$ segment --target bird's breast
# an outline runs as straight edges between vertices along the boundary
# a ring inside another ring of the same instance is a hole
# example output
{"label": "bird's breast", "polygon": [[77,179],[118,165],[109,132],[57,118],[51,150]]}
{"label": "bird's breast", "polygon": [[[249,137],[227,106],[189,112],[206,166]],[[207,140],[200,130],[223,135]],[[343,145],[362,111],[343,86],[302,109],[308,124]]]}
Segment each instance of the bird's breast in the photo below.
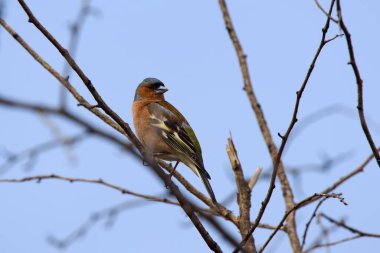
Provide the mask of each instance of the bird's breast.
{"label": "bird's breast", "polygon": [[165,153],[170,152],[170,148],[162,138],[158,131],[162,131],[151,125],[151,120],[150,113],[147,106],[149,103],[142,101],[135,101],[132,106],[133,118],[134,126],[138,137],[146,149],[153,153]]}

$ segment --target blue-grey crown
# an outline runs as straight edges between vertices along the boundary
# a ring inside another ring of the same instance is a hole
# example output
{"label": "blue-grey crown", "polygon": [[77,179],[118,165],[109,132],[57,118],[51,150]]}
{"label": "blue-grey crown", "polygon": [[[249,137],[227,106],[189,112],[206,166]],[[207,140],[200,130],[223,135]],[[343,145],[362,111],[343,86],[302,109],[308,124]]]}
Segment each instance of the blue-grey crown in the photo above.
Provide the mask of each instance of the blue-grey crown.
{"label": "blue-grey crown", "polygon": [[163,84],[159,79],[150,77],[151,78],[145,78],[139,85],[139,86],[143,86],[149,84],[155,83],[159,83]]}
{"label": "blue-grey crown", "polygon": [[[145,78],[138,86],[136,90],[136,92],[138,88],[142,86],[144,86],[150,84],[154,84],[158,83],[163,85],[164,87],[164,84],[159,79],[151,77],[147,78]],[[137,95],[137,91],[134,98],[134,102],[135,101],[139,99],[141,98]]]}

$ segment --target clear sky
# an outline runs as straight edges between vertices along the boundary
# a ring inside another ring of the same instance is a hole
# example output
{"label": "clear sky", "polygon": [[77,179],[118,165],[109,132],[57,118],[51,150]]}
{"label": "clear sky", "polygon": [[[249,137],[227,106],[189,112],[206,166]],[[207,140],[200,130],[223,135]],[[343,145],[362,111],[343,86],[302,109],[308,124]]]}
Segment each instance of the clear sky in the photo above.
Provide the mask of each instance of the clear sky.
{"label": "clear sky", "polygon": [[[247,177],[251,176],[258,166],[263,166],[266,173],[270,170],[271,161],[245,93],[237,58],[227,33],[217,1],[136,1],[94,1],[90,3],[98,12],[86,20],[78,47],[77,61],[106,101],[116,112],[132,125],[131,106],[136,86],[146,77],[157,77],[170,89],[165,98],[181,110],[193,127],[202,146],[205,164],[212,178],[211,183],[218,199],[223,199],[236,189],[225,148],[227,139],[231,133]],[[65,252],[208,252],[206,245],[180,208],[163,204],[139,202],[134,198],[100,186],[52,181],[40,183],[0,184],[1,201],[0,216],[0,253],[60,252],[46,242],[48,235],[63,238],[71,233],[94,213],[122,203],[129,203],[133,206],[119,214],[112,227],[106,220],[101,220],[82,238],[70,246]],[[343,154],[345,159],[338,162],[329,170],[317,173],[309,172],[297,177],[289,176],[297,201],[322,190],[362,163],[371,152],[361,128],[356,111],[356,82],[348,58],[346,43],[343,36],[328,44],[319,59],[302,99],[298,122],[283,158],[286,167],[307,170]],[[283,1],[245,1],[227,1],[236,30],[246,53],[254,88],[261,104],[276,143],[280,143],[277,133],[284,133],[289,124],[296,95],[320,41],[321,31],[326,19],[313,0]],[[43,153],[31,162],[25,158],[0,174],[1,179],[53,173],[66,176],[104,179],[133,191],[164,196],[167,192],[163,184],[148,169],[115,146],[96,138],[89,138],[74,146],[69,155],[63,148],[53,149]],[[375,143],[380,146],[380,74],[379,70],[380,48],[380,2],[376,0],[343,1],[342,6],[344,19],[351,33],[358,64],[364,81],[365,112]],[[26,101],[56,105],[59,92],[58,82],[26,53],[4,30],[0,28],[0,94]],[[329,200],[321,207],[322,211],[337,219],[346,218],[347,224],[367,232],[380,233],[380,204],[378,200],[380,169],[372,161],[363,172],[339,188],[349,205],[345,206],[335,200]],[[1,124],[0,139],[0,165],[4,162],[6,153],[17,153],[55,138],[44,117],[0,107]],[[27,2],[36,16],[64,46],[69,42],[69,23],[76,18],[82,1],[50,1],[34,0]],[[35,50],[57,70],[63,70],[63,59],[53,46],[30,24],[17,1],[5,0],[5,19]],[[332,252],[372,252],[380,246],[380,239],[360,239],[333,247]],[[263,222],[277,224],[283,215],[283,203],[280,187],[276,187],[273,197],[263,218]],[[262,176],[253,191],[252,215],[255,217],[267,190],[268,180]],[[109,128],[84,109],[77,106],[71,97],[68,102],[75,113],[112,132]],[[65,135],[70,136],[80,133],[81,129],[58,118],[50,117]],[[268,252],[290,252],[287,239],[279,232]],[[187,167],[180,165],[178,170],[203,192],[203,186]],[[301,234],[313,208],[308,208],[298,213],[299,222],[298,229]],[[94,101],[78,78],[74,74],[69,80],[88,100]],[[210,229],[212,235],[227,253],[232,249],[214,230]],[[268,236],[268,231],[257,230],[257,244],[261,245]],[[309,244],[318,234],[319,227],[313,222],[308,239]],[[332,241],[346,237],[350,234],[339,229],[330,237]],[[307,123],[308,117],[322,110],[322,116],[312,124]],[[341,33],[339,27],[332,23],[328,37]],[[225,225],[236,237],[238,233],[232,225]],[[228,206],[237,214],[238,209],[234,202]],[[319,0],[327,8],[329,1]]]}

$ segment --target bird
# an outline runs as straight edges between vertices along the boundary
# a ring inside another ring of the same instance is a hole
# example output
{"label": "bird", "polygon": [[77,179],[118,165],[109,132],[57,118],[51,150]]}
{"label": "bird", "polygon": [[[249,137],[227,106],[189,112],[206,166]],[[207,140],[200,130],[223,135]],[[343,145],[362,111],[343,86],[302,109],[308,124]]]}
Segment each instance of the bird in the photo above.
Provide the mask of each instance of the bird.
{"label": "bird", "polygon": [[213,190],[209,181],[211,178],[204,165],[201,147],[199,142],[192,128],[184,116],[171,104],[165,100],[164,93],[168,91],[163,82],[155,78],[145,78],[136,89],[134,100],[132,106],[133,122],[138,138],[146,150],[154,157],[168,161],[175,161],[174,172],[179,162],[183,163],[193,171],[202,181],[213,203],[217,203]]}

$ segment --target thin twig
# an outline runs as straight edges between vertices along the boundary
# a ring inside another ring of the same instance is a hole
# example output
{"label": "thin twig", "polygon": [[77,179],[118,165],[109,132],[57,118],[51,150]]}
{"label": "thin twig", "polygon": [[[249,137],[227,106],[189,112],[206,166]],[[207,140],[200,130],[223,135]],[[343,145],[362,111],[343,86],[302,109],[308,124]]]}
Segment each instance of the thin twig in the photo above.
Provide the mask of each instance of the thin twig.
{"label": "thin twig", "polygon": [[114,224],[116,219],[121,213],[131,209],[152,203],[140,199],[133,201],[126,201],[120,204],[112,206],[102,210],[94,212],[87,219],[68,235],[61,239],[50,234],[47,238],[47,242],[54,247],[61,250],[65,250],[74,243],[88,234],[92,227],[94,226],[102,220],[105,220],[105,226],[110,227]]}
{"label": "thin twig", "polygon": [[[322,193],[327,194],[333,191],[334,190],[349,179],[361,172],[363,172],[364,169],[374,157],[373,153],[371,153],[367,159],[355,169],[344,176],[342,177],[331,185],[331,186],[325,189]],[[314,202],[321,198],[323,196],[315,196],[315,197],[310,199],[308,202],[305,202],[301,205],[305,206]],[[380,147],[376,150],[380,151]]]}
{"label": "thin twig", "polygon": [[346,238],[332,242],[316,244],[304,251],[304,253],[308,253],[318,248],[325,248],[338,245],[339,244],[353,240],[357,239],[361,237],[363,237],[359,235],[355,235],[357,236],[354,236]]}
{"label": "thin twig", "polygon": [[[8,155],[5,160],[0,166],[0,175],[4,174],[11,166],[21,160],[26,158],[31,159],[32,157],[34,158],[43,152],[47,150],[53,149],[53,148],[61,146],[62,143],[59,140],[55,139],[37,145],[30,148],[28,148],[20,152]],[[66,138],[65,141],[70,143],[73,144],[78,142],[81,141],[88,136],[89,132],[85,132],[71,137]]]}
{"label": "thin twig", "polygon": [[338,221],[330,217],[323,213],[319,214],[320,215],[318,216],[327,220],[338,227],[343,228],[356,235],[351,237],[341,239],[333,242],[323,243],[317,243],[313,245],[304,252],[307,253],[305,252],[310,252],[315,249],[323,247],[328,247],[333,246],[349,241],[363,237],[380,238],[380,234],[368,233],[352,227],[348,225],[343,221]]}
{"label": "thin twig", "polygon": [[318,1],[319,0],[314,0],[318,8],[331,20],[335,23],[338,23],[338,21],[331,16],[331,13],[326,12],[322,6]]}
{"label": "thin twig", "polygon": [[50,118],[48,114],[43,112],[38,113],[43,123],[48,127],[51,132],[56,138],[59,143],[61,143],[66,153],[68,161],[74,162],[76,159],[76,157],[73,151],[73,142],[69,141],[68,138],[60,128],[56,122]]}
{"label": "thin twig", "polygon": [[334,198],[339,200],[342,204],[347,205],[347,204],[342,196],[341,198],[341,194],[334,194],[336,193],[329,194],[317,193],[305,199],[297,204],[291,209],[287,211],[279,223],[277,227],[272,233],[263,245],[261,249],[257,252],[260,253],[262,253],[274,236],[279,230],[281,226],[282,226],[286,219],[290,214],[290,213],[295,211],[301,207],[302,207],[303,203],[307,203],[308,202],[316,196],[319,196],[327,198]]}
{"label": "thin twig", "polygon": [[[74,59],[76,53],[79,41],[79,36],[82,29],[84,25],[86,19],[92,12],[91,13],[92,8],[89,3],[89,0],[83,0],[82,5],[78,14],[75,20],[71,25],[70,23],[70,37],[68,46],[68,50],[73,57]],[[62,86],[60,87],[59,102],[60,108],[66,108],[67,104],[67,95],[66,97],[67,90]],[[69,64],[65,61],[64,67],[62,72],[62,76],[69,77],[70,74],[72,69],[71,68]]]}
{"label": "thin twig", "polygon": [[157,202],[161,202],[174,205],[179,205],[178,203],[165,198],[160,198],[155,196],[137,193],[126,189],[108,182],[100,178],[98,179],[92,179],[78,178],[62,176],[54,174],[49,175],[42,175],[26,177],[15,179],[0,179],[0,183],[21,183],[25,182],[34,181],[38,183],[45,180],[52,180],[52,179],[70,182],[70,183],[79,182],[93,184],[98,184],[118,191],[123,194],[126,194],[141,198],[148,200]]}
{"label": "thin twig", "polygon": [[312,221],[316,216],[316,214],[318,210],[323,203],[325,201],[329,198],[325,197],[317,204],[317,205],[314,210],[309,220],[306,224],[302,239],[301,249],[303,249],[305,244],[307,235],[310,225]]}
{"label": "thin twig", "polygon": [[[259,223],[273,192],[275,184],[275,179],[278,170],[279,174],[280,182],[282,182],[283,193],[286,201],[286,209],[290,215],[292,214],[289,219],[287,228],[293,251],[297,252],[301,252],[301,248],[296,230],[295,219],[294,212],[289,212],[294,208],[289,205],[291,202],[294,207],[293,195],[289,184],[286,184],[287,180],[281,180],[280,173],[284,169],[281,169],[281,157],[288,139],[293,128],[297,121],[297,116],[302,95],[305,89],[309,79],[314,69],[315,64],[322,50],[327,43],[326,38],[330,23],[330,19],[328,18],[324,27],[322,30],[322,38],[316,53],[308,70],[304,80],[299,90],[296,92],[297,96],[291,121],[287,130],[284,135],[279,135],[282,139],[280,147],[277,154],[275,156],[273,169],[273,173],[271,179],[269,189],[260,209],[255,223],[252,227],[250,232],[253,233],[258,223]],[[335,2],[336,0],[332,0],[329,11],[330,16]],[[245,241],[244,239],[240,245],[244,245]],[[237,247],[234,252],[238,251]]]}
{"label": "thin twig", "polygon": [[[321,244],[324,239],[327,243],[329,235],[331,234],[339,228],[336,226],[325,227],[320,220],[318,216],[317,217],[317,224],[319,225],[320,229],[321,230],[319,235],[315,238],[311,244],[312,245],[314,245]],[[306,252],[307,252],[307,250],[303,251]]]}
{"label": "thin twig", "polygon": [[[281,155],[278,153],[263,112],[260,104],[254,92],[250,76],[246,59],[247,57],[244,52],[234,28],[225,0],[219,0],[219,3],[228,33],[236,52],[239,61],[244,83],[244,88],[256,117],[259,127],[272,159],[273,165],[273,172],[271,180],[268,187],[268,191],[253,225],[250,230],[250,232],[241,243],[239,248],[234,250],[237,252],[246,242],[259,224],[262,217],[272,195],[275,185],[275,180],[278,175],[282,190],[286,207],[286,209],[290,209],[294,204],[294,197],[281,160]],[[288,233],[291,244],[294,251],[299,252],[300,250],[300,244],[296,229],[295,217],[293,213],[288,220]]]}
{"label": "thin twig", "polygon": [[370,233],[364,232],[358,229],[352,227],[348,225],[343,221],[338,221],[334,219],[323,213],[322,214],[321,212],[320,217],[324,218],[335,225],[345,229],[351,232],[352,233],[362,236],[377,238],[380,238],[380,234]]}
{"label": "thin twig", "polygon": [[342,12],[340,2],[340,0],[337,0],[337,9],[339,25],[343,31],[345,35],[346,41],[350,59],[349,63],[352,67],[356,79],[357,87],[357,108],[361,125],[364,133],[366,137],[372,151],[376,159],[378,165],[380,168],[380,155],[372,138],[371,134],[367,125],[366,120],[364,113],[363,92],[363,81],[360,74],[358,66],[356,62],[355,57],[351,36],[343,20]]}

